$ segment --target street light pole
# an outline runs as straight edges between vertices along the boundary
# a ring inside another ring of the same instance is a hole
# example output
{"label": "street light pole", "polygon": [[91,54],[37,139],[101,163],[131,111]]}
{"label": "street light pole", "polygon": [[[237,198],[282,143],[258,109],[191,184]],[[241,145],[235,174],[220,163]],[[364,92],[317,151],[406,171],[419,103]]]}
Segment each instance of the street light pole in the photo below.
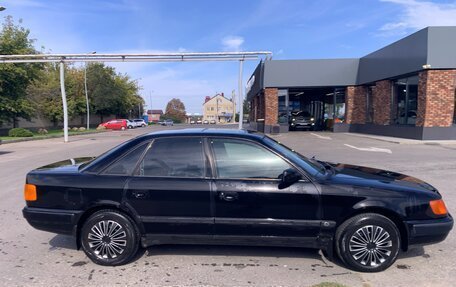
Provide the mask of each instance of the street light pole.
{"label": "street light pole", "polygon": [[243,90],[242,92],[243,87],[241,86],[243,86],[242,82],[243,66],[244,59],[240,59],[242,60],[239,60],[239,72],[238,87],[239,99],[238,103],[239,109],[239,129],[242,129],[243,127],[243,105],[242,107],[243,99]]}
{"label": "street light pole", "polygon": [[[84,65],[84,80],[85,90],[86,102],[87,120],[87,130],[91,129],[90,128],[90,114],[89,101],[88,97],[87,82],[87,61]],[[90,54],[94,54],[97,52],[95,51],[94,51]]]}

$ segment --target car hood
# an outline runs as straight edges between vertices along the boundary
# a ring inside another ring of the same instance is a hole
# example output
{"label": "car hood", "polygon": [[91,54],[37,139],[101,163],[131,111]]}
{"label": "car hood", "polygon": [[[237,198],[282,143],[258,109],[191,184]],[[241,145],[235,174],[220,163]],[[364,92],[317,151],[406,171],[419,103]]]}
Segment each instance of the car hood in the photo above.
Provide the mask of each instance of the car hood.
{"label": "car hood", "polygon": [[81,157],[77,158],[73,158],[57,162],[37,168],[33,171],[42,172],[40,171],[50,172],[48,171],[59,173],[78,172],[79,168],[82,164],[86,163],[94,159],[94,157]]}
{"label": "car hood", "polygon": [[423,191],[438,192],[435,188],[429,184],[419,179],[403,174],[391,171],[362,166],[339,163],[336,164],[332,163],[327,163],[332,166],[334,173],[329,179],[331,181],[335,183],[348,184],[384,189],[388,189],[410,191]]}

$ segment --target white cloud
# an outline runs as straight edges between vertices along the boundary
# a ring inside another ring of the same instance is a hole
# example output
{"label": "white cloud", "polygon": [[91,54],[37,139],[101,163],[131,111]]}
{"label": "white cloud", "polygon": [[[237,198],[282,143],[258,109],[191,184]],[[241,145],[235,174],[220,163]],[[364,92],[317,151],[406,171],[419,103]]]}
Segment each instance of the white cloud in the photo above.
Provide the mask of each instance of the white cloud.
{"label": "white cloud", "polygon": [[393,3],[402,6],[403,12],[396,17],[401,21],[385,23],[379,30],[381,34],[385,35],[398,34],[403,34],[408,32],[408,30],[416,30],[424,28],[428,26],[451,26],[456,25],[456,3],[451,4],[437,3],[428,1],[406,0],[381,0],[379,1]]}
{"label": "white cloud", "polygon": [[241,49],[241,47],[244,42],[244,38],[240,36],[226,36],[228,37],[224,37],[222,40],[223,49],[227,51],[240,51]]}

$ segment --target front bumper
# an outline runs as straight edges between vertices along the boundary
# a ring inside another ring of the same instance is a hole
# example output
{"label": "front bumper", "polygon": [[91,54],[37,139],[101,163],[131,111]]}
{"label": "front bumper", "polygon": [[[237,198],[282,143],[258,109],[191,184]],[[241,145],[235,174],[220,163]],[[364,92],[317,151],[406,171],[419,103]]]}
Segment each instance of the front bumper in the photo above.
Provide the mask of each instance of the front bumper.
{"label": "front bumper", "polygon": [[423,245],[437,243],[443,241],[447,236],[453,227],[454,222],[452,217],[453,216],[449,215],[443,218],[431,220],[405,221],[408,230],[409,238],[409,245]]}
{"label": "front bumper", "polygon": [[69,210],[51,209],[39,208],[25,207],[23,210],[23,215],[30,225],[35,228],[41,230],[60,234],[64,234],[75,235],[77,224],[83,212],[78,210]]}

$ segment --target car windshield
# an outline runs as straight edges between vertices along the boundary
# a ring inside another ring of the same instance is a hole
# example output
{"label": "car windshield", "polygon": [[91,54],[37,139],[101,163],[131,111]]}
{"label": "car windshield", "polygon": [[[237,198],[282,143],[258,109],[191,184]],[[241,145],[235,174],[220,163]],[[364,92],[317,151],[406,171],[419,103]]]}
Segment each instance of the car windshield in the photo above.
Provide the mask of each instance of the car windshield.
{"label": "car windshield", "polygon": [[300,162],[303,167],[312,175],[320,174],[321,175],[326,173],[325,167],[316,160],[310,159],[292,149],[273,139],[265,135],[264,140],[275,149],[283,154],[287,157],[294,159]]}
{"label": "car windshield", "polygon": [[296,111],[292,112],[292,115],[298,117],[311,117],[311,114],[309,112],[305,111]]}

